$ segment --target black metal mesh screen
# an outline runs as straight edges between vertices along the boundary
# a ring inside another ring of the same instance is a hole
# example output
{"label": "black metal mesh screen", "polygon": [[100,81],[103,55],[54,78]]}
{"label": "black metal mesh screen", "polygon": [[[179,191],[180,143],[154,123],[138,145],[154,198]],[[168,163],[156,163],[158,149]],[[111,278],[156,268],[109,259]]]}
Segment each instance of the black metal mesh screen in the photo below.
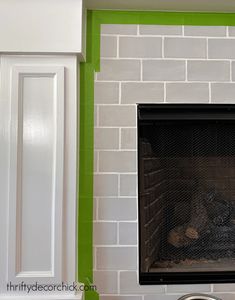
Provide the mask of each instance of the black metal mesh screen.
{"label": "black metal mesh screen", "polygon": [[235,259],[235,132],[235,122],[226,120],[216,121],[211,120],[195,121],[163,121],[142,122],[139,128],[139,173],[141,241],[141,270],[144,272],[148,271],[157,272],[167,271],[208,270],[212,267],[219,270],[231,264],[231,259]]}

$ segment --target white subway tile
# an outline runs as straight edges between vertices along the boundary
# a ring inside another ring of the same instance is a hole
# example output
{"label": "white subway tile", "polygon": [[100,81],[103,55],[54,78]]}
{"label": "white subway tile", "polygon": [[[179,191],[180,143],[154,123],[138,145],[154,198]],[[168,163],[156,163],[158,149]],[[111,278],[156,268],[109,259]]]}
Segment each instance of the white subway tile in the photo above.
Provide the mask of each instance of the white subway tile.
{"label": "white subway tile", "polygon": [[123,58],[158,58],[162,57],[162,38],[158,37],[120,37],[119,44],[119,56]]}
{"label": "white subway tile", "polygon": [[144,83],[140,82],[136,83],[130,82],[132,83],[122,83],[121,90],[121,102],[125,104],[143,103],[145,102],[150,103],[160,102],[164,101],[164,84],[162,83],[148,83],[144,82]]}
{"label": "white subway tile", "polygon": [[95,82],[95,93],[94,100],[96,104],[114,104],[119,102],[119,85],[118,83],[108,82]]}
{"label": "white subway tile", "polygon": [[114,294],[118,292],[118,279],[117,281],[118,276],[118,272],[116,271],[94,271],[94,283],[96,286],[98,293],[109,294]]}
{"label": "white subway tile", "polygon": [[132,127],[136,126],[136,106],[132,105],[110,105],[105,106],[105,105],[99,107],[99,126],[110,127]]}
{"label": "white subway tile", "polygon": [[121,148],[124,149],[137,149],[137,129],[135,128],[122,128],[121,131]]}
{"label": "white subway tile", "polygon": [[101,59],[100,74],[99,72],[97,76],[98,80],[115,81],[133,81],[140,80],[140,72],[141,68],[140,61],[136,60],[131,60],[125,59],[121,60],[117,59]]}
{"label": "white subway tile", "polygon": [[94,145],[95,149],[118,149],[119,145],[119,129],[117,128],[95,128],[94,133]]}
{"label": "white subway tile", "polygon": [[202,292],[200,293],[206,292],[210,292],[211,290],[211,285],[209,284],[189,284],[185,285],[179,284],[181,285],[167,285],[167,293],[189,293]]}
{"label": "white subway tile", "polygon": [[121,174],[120,177],[120,195],[123,196],[136,196],[137,194],[137,175],[127,174]]}
{"label": "white subway tile", "polygon": [[114,221],[136,221],[137,217],[137,202],[136,198],[100,198],[98,201],[98,218],[99,220]]}
{"label": "white subway tile", "polygon": [[109,36],[101,36],[100,52],[100,56],[104,58],[117,57],[117,37]]}
{"label": "white subway tile", "polygon": [[102,24],[101,27],[101,33],[104,34],[109,34],[126,35],[133,35],[137,34],[137,25],[112,24]]}
{"label": "white subway tile", "polygon": [[102,172],[127,172],[125,173],[132,172],[136,172],[137,160],[135,151],[101,151],[99,154],[99,170]]}
{"label": "white subway tile", "polygon": [[165,290],[163,285],[153,285],[141,286],[138,281],[137,276],[137,272],[128,272],[122,271],[124,272],[120,272],[120,285],[121,293],[124,294],[143,294],[164,293]]}
{"label": "white subway tile", "polygon": [[218,102],[222,103],[222,102],[226,103],[227,102],[231,103],[235,103],[235,83],[212,83],[211,88],[211,98],[212,102]]}
{"label": "white subway tile", "polygon": [[235,57],[235,39],[209,39],[208,42],[208,58],[211,59],[234,59]]}
{"label": "white subway tile", "polygon": [[207,48],[207,44],[206,39],[194,38],[165,38],[164,41],[164,53],[165,57],[172,58],[206,58]]}
{"label": "white subway tile", "polygon": [[140,34],[145,35],[181,35],[182,33],[182,26],[170,25],[140,25]]}
{"label": "white subway tile", "polygon": [[230,78],[230,63],[227,61],[188,61],[188,80],[195,81],[228,81]]}
{"label": "white subway tile", "polygon": [[94,222],[93,225],[94,238],[93,240],[95,245],[110,245],[117,244],[117,223],[115,222]]}
{"label": "white subway tile", "polygon": [[127,222],[120,222],[119,225],[119,244],[126,245],[137,245],[137,223]]}
{"label": "white subway tile", "polygon": [[185,79],[185,61],[171,60],[149,60],[147,61],[143,61],[143,80],[146,81],[184,81]]}
{"label": "white subway tile", "polygon": [[118,194],[118,175],[116,174],[95,174],[94,177],[94,195],[95,197],[104,196],[117,196]]}
{"label": "white subway tile", "polygon": [[184,28],[184,32],[185,36],[200,36],[211,37],[215,36],[218,37],[222,36],[226,36],[226,26],[185,26]]}
{"label": "white subway tile", "polygon": [[167,83],[166,86],[166,101],[169,102],[201,102],[209,102],[209,84],[207,83]]}
{"label": "white subway tile", "polygon": [[99,270],[103,269],[104,270],[135,270],[137,267],[137,247],[97,247],[97,269]]}

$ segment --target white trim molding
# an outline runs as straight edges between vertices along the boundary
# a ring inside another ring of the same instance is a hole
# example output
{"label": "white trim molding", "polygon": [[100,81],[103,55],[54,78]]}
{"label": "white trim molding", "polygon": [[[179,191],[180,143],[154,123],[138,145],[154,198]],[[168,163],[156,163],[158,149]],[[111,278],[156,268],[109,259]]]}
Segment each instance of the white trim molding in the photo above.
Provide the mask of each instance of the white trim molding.
{"label": "white trim molding", "polygon": [[85,47],[86,9],[85,11],[83,0],[11,0],[0,0],[0,33],[1,39],[0,48],[0,52],[5,53],[31,53],[38,54],[42,53],[65,54],[76,54],[82,60],[85,56]]}

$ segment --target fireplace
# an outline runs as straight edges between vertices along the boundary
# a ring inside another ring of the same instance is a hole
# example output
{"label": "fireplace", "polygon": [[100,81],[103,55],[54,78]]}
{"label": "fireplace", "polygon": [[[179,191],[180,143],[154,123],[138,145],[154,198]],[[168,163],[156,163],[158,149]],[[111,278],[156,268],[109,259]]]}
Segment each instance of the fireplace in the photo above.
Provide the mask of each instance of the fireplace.
{"label": "fireplace", "polygon": [[139,278],[140,284],[152,284],[224,282],[235,282],[235,105],[209,104],[200,105],[144,104],[138,104],[138,179],[139,227]]}

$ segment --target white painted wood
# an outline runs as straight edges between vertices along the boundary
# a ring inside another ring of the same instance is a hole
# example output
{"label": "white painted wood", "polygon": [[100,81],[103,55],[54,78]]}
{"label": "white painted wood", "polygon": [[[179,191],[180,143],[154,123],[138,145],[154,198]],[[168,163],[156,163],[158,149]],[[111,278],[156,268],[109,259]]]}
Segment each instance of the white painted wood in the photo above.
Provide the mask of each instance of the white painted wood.
{"label": "white painted wood", "polygon": [[85,11],[83,5],[83,0],[0,0],[0,34],[1,38],[0,47],[0,52],[27,53],[75,53],[80,55],[81,60],[84,55],[85,45],[83,45],[84,35],[83,23]]}
{"label": "white painted wood", "polygon": [[134,10],[147,10],[170,11],[198,11],[203,12],[201,11],[218,12],[235,12],[235,2],[230,0],[223,0],[225,1],[217,0],[177,0],[173,1],[159,0],[97,0],[85,0],[86,7],[89,9],[111,9]]}
{"label": "white painted wood", "polygon": [[6,291],[6,282],[18,283],[23,281],[29,284],[40,283],[57,283],[66,282],[71,283],[75,281],[76,263],[76,165],[77,130],[77,56],[1,56],[1,64],[0,115],[1,119],[0,144],[0,173],[1,205],[2,209],[0,213],[0,236],[2,243],[0,250],[0,298]]}
{"label": "white painted wood", "polygon": [[11,93],[11,113],[10,154],[9,211],[9,228],[8,277],[11,282],[15,281],[15,276],[19,279],[30,277],[54,278],[54,282],[59,282],[61,278],[62,234],[62,224],[61,220],[63,200],[63,178],[64,128],[64,67],[55,66],[23,66],[13,66],[12,70]]}

